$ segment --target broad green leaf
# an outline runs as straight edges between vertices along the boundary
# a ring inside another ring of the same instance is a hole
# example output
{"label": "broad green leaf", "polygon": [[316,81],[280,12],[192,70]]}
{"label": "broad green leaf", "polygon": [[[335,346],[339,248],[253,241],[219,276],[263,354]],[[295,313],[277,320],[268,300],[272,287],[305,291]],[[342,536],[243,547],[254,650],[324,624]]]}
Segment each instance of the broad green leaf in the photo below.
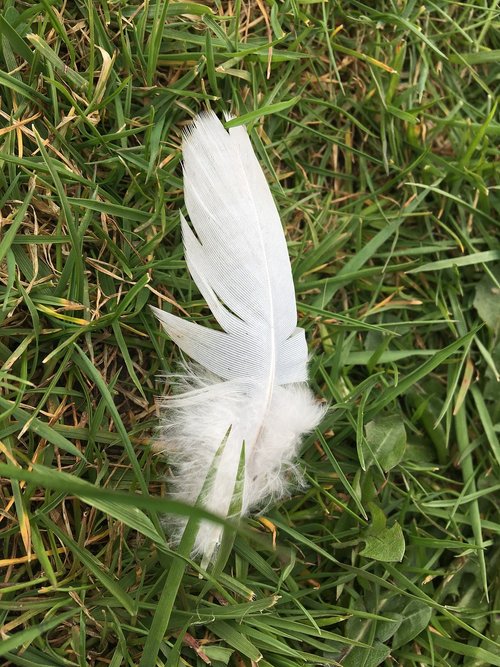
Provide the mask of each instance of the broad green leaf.
{"label": "broad green leaf", "polygon": [[370,535],[364,538],[365,542],[365,547],[360,553],[362,556],[384,562],[398,562],[402,561],[405,550],[405,542],[401,526],[396,522],[391,528],[385,528],[376,535]]}
{"label": "broad green leaf", "polygon": [[387,646],[377,641],[371,647],[367,649],[359,647],[355,647],[350,651],[346,657],[342,659],[340,664],[344,667],[376,667],[382,663],[390,654],[390,648]]}
{"label": "broad green leaf", "polygon": [[[484,276],[482,280],[477,284],[475,296],[473,304],[481,318],[489,328],[498,334],[500,331],[500,288],[492,280],[489,276]],[[500,278],[500,269],[493,272]]]}
{"label": "broad green leaf", "polygon": [[429,606],[422,602],[417,600],[413,600],[409,602],[401,613],[403,619],[393,638],[392,644],[392,648],[395,649],[408,644],[428,626],[432,614],[432,610]]}
{"label": "broad green leaf", "polygon": [[401,613],[395,612],[384,612],[384,621],[377,621],[376,634],[376,638],[381,642],[387,642],[397,632],[403,621],[403,617]]}
{"label": "broad green leaf", "polygon": [[365,425],[366,436],[361,443],[365,465],[363,469],[367,469],[372,465],[377,464],[386,472],[396,466],[403,458],[406,446],[406,433],[404,424],[401,417],[397,415],[377,417]]}

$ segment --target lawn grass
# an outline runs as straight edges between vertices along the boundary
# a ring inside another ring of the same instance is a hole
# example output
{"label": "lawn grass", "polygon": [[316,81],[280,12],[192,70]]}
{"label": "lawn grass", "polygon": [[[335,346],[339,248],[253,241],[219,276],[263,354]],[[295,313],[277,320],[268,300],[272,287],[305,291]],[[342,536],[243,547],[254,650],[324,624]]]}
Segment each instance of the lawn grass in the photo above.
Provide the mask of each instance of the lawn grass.
{"label": "lawn grass", "polygon": [[[70,0],[65,3],[5,0],[0,3],[0,452],[0,665],[40,666],[287,667],[341,664],[345,667],[500,665],[500,261],[497,99],[500,49],[498,2],[382,1],[374,3],[277,0],[195,2]],[[190,530],[201,513],[168,501],[168,466],[150,449],[157,418],[154,397],[165,390],[159,373],[173,369],[180,355],[147,308],[152,304],[209,323],[209,312],[188,274],[182,252],[178,211],[183,207],[180,130],[198,110],[232,111],[246,124],[282,214],[294,272],[300,321],[309,336],[311,387],[331,407],[318,432],[305,439],[301,459],[309,487],[257,517],[247,518],[221,561],[207,572],[189,558],[189,533],[177,551],[170,549],[161,524],[165,511],[191,515]]]}

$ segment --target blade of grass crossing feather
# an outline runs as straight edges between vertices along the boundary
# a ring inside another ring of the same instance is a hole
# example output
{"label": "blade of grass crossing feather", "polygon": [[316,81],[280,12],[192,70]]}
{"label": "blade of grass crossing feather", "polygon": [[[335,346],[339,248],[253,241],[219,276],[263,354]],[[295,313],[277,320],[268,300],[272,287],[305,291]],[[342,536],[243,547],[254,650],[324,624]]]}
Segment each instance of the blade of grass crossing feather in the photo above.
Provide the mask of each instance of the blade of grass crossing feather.
{"label": "blade of grass crossing feather", "polygon": [[[458,449],[461,456],[461,466],[464,483],[469,484],[469,493],[474,494],[476,491],[476,487],[474,471],[474,465],[469,447],[470,445],[469,439],[465,405],[462,405],[456,415],[455,420],[456,433]],[[487,601],[489,598],[485,558],[484,545],[482,533],[481,516],[477,499],[471,501],[469,509],[469,515],[472,529],[476,543],[480,550],[477,554],[482,584]]]}
{"label": "blade of grass crossing feather", "polygon": [[[129,492],[115,491],[97,486],[79,478],[75,475],[67,473],[38,464],[33,465],[33,470],[23,469],[13,465],[0,463],[0,475],[10,479],[24,480],[34,485],[83,498],[90,503],[97,499],[139,508],[154,513],[162,513],[177,514],[190,517],[194,514],[201,520],[208,520],[224,525],[225,521],[199,506],[188,506],[183,502],[160,497]],[[51,500],[51,505],[56,502]]]}
{"label": "blade of grass crossing feather", "polygon": [[[215,578],[223,570],[226,564],[232,550],[235,538],[237,524],[241,516],[243,501],[245,474],[245,443],[243,442],[241,449],[240,457],[234,489],[229,508],[227,518],[236,524],[234,529],[224,527],[222,540],[217,555],[211,574]],[[204,560],[202,560],[201,567],[207,569],[209,562],[209,557],[205,556]]]}
{"label": "blade of grass crossing feather", "polygon": [[[198,517],[192,515],[188,520],[166,579],[164,587],[156,608],[150,630],[147,637],[139,667],[155,667],[160,646],[167,631],[176,598],[183,579],[185,569],[195,542],[198,531],[199,523]],[[214,482],[221,458],[228,440],[230,430],[229,428],[217,451],[208,472],[197,500],[196,506],[200,505]]]}

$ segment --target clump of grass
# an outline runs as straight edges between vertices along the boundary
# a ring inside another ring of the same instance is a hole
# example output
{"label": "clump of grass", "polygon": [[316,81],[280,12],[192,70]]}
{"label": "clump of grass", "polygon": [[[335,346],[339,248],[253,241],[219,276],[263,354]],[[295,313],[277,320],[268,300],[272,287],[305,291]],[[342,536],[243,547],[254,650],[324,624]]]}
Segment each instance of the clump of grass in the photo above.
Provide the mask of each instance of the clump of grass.
{"label": "clump of grass", "polygon": [[[499,585],[500,257],[498,210],[498,19],[495,3],[333,3],[296,0],[243,2],[72,2],[64,4],[4,1],[0,24],[0,468],[1,518],[0,655],[4,665],[160,665],[269,666],[500,665]],[[166,465],[151,454],[151,435],[156,423],[154,396],[163,390],[157,374],[173,366],[178,354],[154,321],[146,305],[185,310],[200,321],[209,316],[184,264],[178,221],[182,200],[180,130],[194,113],[206,107],[238,114],[247,124],[281,210],[291,253],[302,325],[306,328],[312,352],[311,377],[316,393],[332,405],[321,429],[304,443],[302,460],[310,487],[243,526],[225,563],[208,573],[169,546],[160,524],[163,511],[187,512],[194,519],[202,515],[164,499]]]}

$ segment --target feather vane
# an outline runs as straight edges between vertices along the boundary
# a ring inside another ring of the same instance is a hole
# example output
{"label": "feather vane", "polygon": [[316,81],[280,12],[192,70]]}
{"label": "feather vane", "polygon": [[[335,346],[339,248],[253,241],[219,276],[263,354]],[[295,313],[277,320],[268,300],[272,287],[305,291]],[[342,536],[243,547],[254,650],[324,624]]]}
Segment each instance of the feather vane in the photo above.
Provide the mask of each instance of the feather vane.
{"label": "feather vane", "polygon": [[[242,445],[245,444],[245,473],[242,508],[244,514],[284,495],[292,481],[300,478],[295,461],[302,435],[314,429],[323,416],[324,409],[315,400],[306,383],[308,354],[304,330],[298,327],[294,287],[287,247],[280,219],[267,182],[253,150],[246,130],[241,126],[226,130],[215,114],[210,112],[198,116],[183,141],[185,202],[191,225],[180,215],[185,255],[190,274],[222,330],[208,328],[154,308],[167,334],[195,363],[185,365],[173,397],[166,399],[161,428],[161,445],[175,469],[174,496],[191,503],[195,502],[214,457],[229,428],[229,435],[210,489],[203,500],[205,507],[216,514],[226,517],[233,495]],[[204,521],[198,533],[195,552],[211,559],[221,539],[221,528]]]}

